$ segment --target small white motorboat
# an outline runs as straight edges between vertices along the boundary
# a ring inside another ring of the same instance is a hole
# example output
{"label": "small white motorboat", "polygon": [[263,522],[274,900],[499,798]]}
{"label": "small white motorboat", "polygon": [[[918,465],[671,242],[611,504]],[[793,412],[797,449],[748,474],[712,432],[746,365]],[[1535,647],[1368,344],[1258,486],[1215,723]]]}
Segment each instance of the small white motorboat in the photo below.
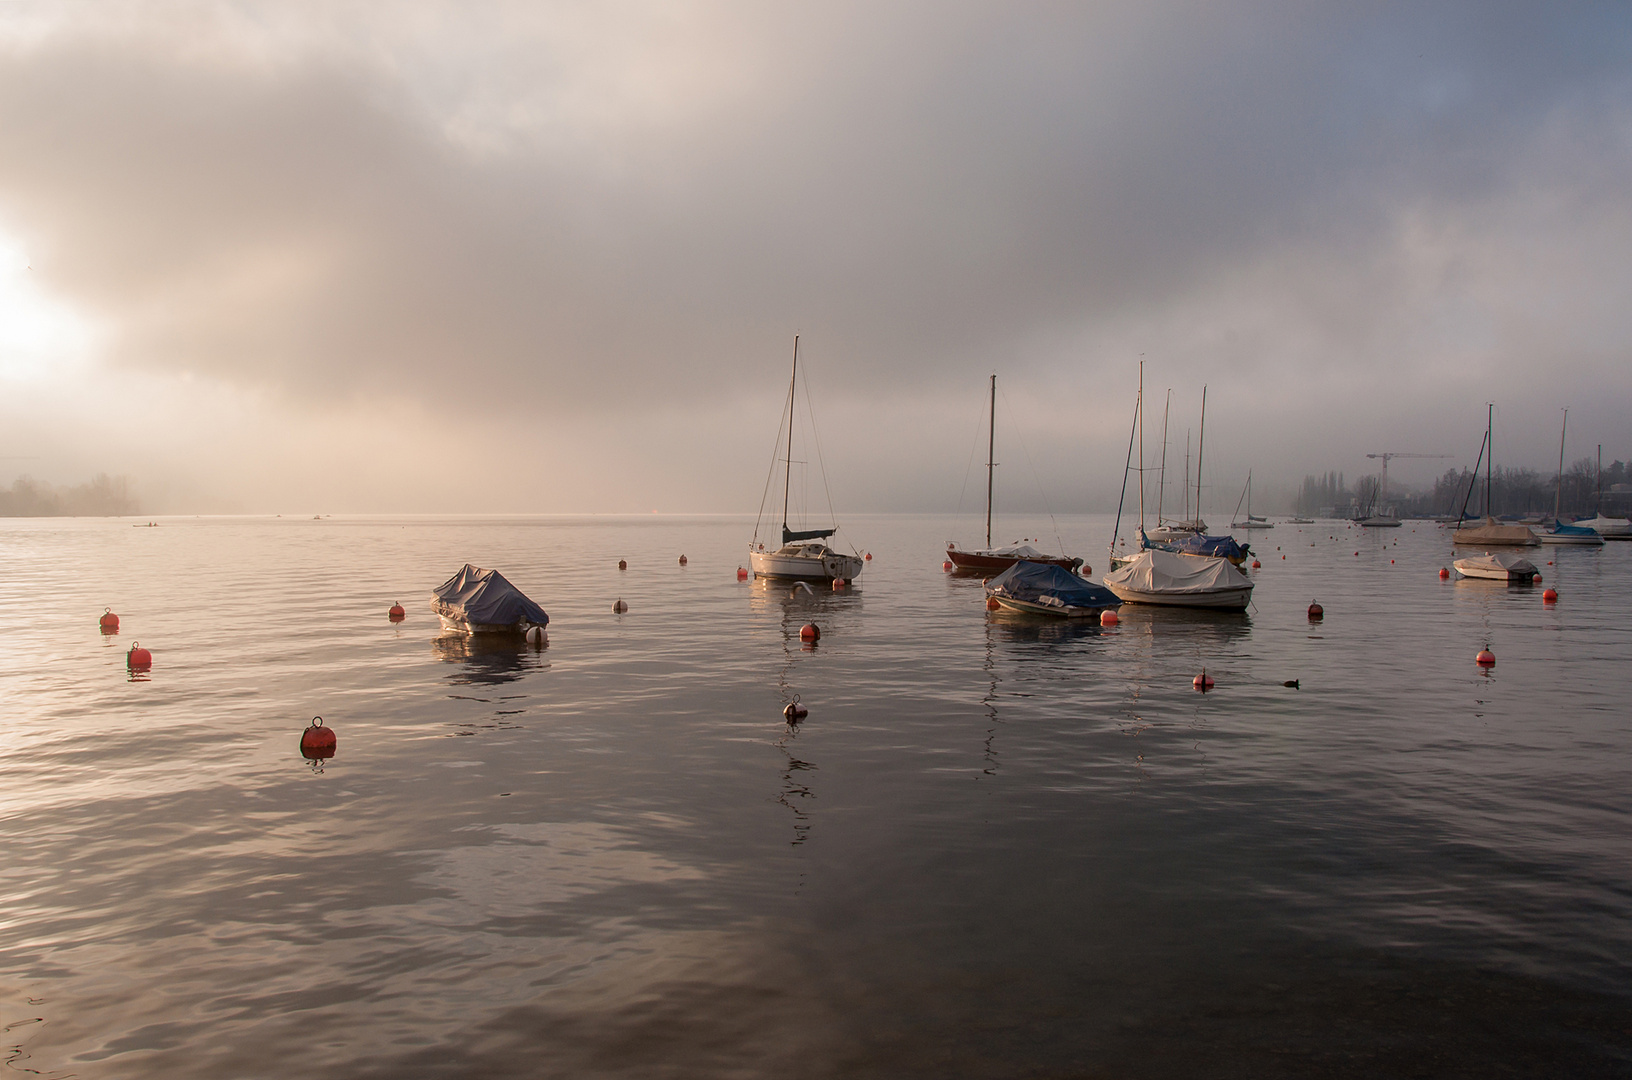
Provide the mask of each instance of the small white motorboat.
{"label": "small white motorboat", "polygon": [[1539,573],[1535,565],[1517,554],[1502,552],[1487,552],[1481,555],[1455,559],[1453,564],[1458,573],[1465,577],[1520,583],[1532,583]]}

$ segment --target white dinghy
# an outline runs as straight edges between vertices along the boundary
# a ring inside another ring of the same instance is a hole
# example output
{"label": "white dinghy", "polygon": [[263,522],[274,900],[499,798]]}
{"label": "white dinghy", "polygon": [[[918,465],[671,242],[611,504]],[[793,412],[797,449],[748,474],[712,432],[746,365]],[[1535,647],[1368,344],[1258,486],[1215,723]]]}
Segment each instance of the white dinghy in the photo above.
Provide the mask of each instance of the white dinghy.
{"label": "white dinghy", "polygon": [[1466,557],[1454,560],[1453,564],[1457,571],[1465,577],[1523,583],[1532,583],[1539,573],[1535,565],[1517,554],[1505,552],[1487,552],[1481,555]]}

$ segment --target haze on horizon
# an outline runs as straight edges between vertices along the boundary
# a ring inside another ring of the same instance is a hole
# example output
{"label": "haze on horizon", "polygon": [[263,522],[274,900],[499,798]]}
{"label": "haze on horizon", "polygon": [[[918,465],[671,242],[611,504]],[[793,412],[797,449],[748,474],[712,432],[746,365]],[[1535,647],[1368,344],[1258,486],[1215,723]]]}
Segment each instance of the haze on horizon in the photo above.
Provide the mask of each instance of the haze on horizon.
{"label": "haze on horizon", "polygon": [[1450,453],[1450,461],[1394,461],[1390,480],[1418,484],[1475,458],[1489,400],[1497,402],[1497,464],[1553,470],[1562,408],[1570,407],[1569,457],[1631,458],[1632,12],[1620,5],[976,4],[21,4],[0,5],[0,484],[22,474],[69,485],[98,472],[130,475],[147,512],[752,512],[760,501],[797,332],[837,512],[953,511],[981,446],[988,374],[998,373],[1003,500],[1062,512],[1115,508],[1140,356],[1146,361],[1148,455],[1155,456],[1164,390],[1173,388],[1171,469],[1206,391],[1209,506],[1227,514],[1250,467],[1258,506],[1271,507],[1309,472],[1373,472],[1366,452]]}

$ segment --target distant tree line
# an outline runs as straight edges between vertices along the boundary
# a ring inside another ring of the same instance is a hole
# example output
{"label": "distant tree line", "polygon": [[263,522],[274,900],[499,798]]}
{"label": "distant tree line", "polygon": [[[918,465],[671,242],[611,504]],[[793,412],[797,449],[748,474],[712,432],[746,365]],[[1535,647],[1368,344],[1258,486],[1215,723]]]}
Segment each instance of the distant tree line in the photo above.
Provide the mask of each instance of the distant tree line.
{"label": "distant tree line", "polygon": [[0,488],[0,517],[93,516],[121,516],[139,513],[139,505],[130,493],[130,480],[126,476],[111,477],[106,474],[98,474],[87,483],[61,489],[26,476],[16,479],[9,490]]}
{"label": "distant tree line", "polygon": [[[1546,474],[1523,468],[1508,469],[1497,467],[1491,476],[1490,509],[1485,504],[1485,479],[1483,469],[1476,477],[1468,468],[1447,470],[1426,492],[1392,488],[1376,509],[1380,512],[1390,507],[1401,517],[1455,516],[1466,505],[1469,516],[1552,514],[1559,481],[1557,473]],[[1589,515],[1598,510],[1601,483],[1604,509],[1622,512],[1630,500],[1626,494],[1611,494],[1614,487],[1632,482],[1632,467],[1618,460],[1604,467],[1600,478],[1594,458],[1582,458],[1566,468],[1562,478],[1561,517]],[[1294,506],[1299,514],[1312,515],[1328,507],[1340,515],[1367,510],[1380,481],[1373,474],[1361,478],[1351,492],[1341,472],[1329,472],[1323,476],[1306,475]]]}

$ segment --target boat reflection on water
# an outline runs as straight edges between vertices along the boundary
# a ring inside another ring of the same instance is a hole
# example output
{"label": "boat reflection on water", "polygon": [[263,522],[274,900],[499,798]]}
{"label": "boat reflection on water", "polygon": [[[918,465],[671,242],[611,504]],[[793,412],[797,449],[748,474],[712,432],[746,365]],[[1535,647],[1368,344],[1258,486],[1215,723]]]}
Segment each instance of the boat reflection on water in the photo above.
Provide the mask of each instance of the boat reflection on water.
{"label": "boat reflection on water", "polygon": [[1009,643],[1064,643],[1101,637],[1105,632],[1095,619],[1065,619],[1001,608],[987,613],[988,625],[996,631],[999,640]]}
{"label": "boat reflection on water", "polygon": [[785,618],[800,618],[808,622],[811,617],[858,611],[861,603],[861,591],[856,585],[849,585],[836,589],[821,583],[799,583],[767,578],[756,578],[751,583],[749,600],[750,610],[756,614],[779,614]]}
{"label": "boat reflection on water", "polygon": [[547,668],[541,653],[549,646],[547,637],[537,644],[530,643],[520,635],[498,634],[473,634],[458,632],[443,635],[431,640],[432,653],[440,660],[461,666],[447,677],[454,685],[487,684],[501,684],[517,680],[529,673]]}
{"label": "boat reflection on water", "polygon": [[1168,644],[1205,642],[1218,644],[1244,641],[1251,636],[1251,616],[1244,612],[1134,604],[1127,604],[1120,607],[1118,631],[1124,635],[1137,634],[1153,637],[1159,634]]}

